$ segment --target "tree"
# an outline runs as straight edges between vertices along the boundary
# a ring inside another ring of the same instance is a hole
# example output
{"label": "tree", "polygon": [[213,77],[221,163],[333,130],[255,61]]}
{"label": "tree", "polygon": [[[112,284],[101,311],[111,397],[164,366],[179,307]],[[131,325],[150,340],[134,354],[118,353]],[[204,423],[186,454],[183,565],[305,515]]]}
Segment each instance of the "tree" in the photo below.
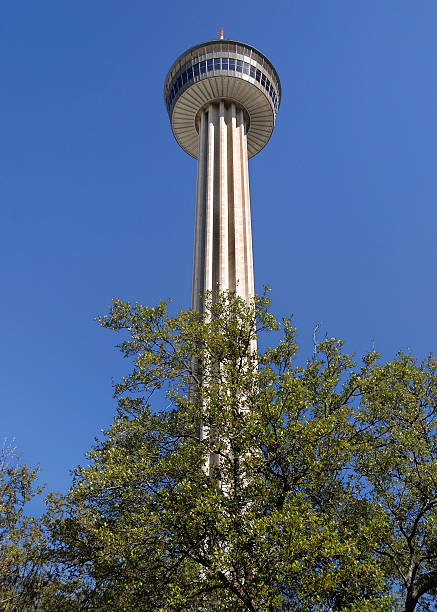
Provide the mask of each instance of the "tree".
{"label": "tree", "polygon": [[[72,488],[66,498],[52,498],[48,521],[52,539],[52,561],[62,568],[56,594],[60,609],[101,610],[322,610],[353,611],[401,609],[394,596],[394,587],[405,588],[393,559],[398,533],[392,527],[389,509],[378,501],[377,469],[372,453],[381,440],[377,396],[384,402],[384,386],[390,384],[370,352],[359,371],[335,338],[319,343],[315,357],[299,366],[294,331],[288,319],[282,322],[283,337],[276,347],[255,354],[250,348],[259,336],[279,329],[265,296],[248,305],[231,293],[224,293],[215,304],[206,296],[206,316],[189,311],[170,318],[163,302],[153,309],[116,300],[107,316],[100,319],[102,326],[125,334],[119,348],[134,368],[115,388],[119,411],[105,438],[89,452],[89,466],[76,468]],[[207,457],[216,458],[210,471],[204,468]],[[151,400],[168,406],[152,411]],[[208,435],[199,437],[200,423]]]}
{"label": "tree", "polygon": [[0,610],[11,611],[30,609],[41,587],[41,557],[39,548],[41,532],[38,521],[25,516],[24,509],[27,503],[36,495],[41,492],[41,488],[34,486],[39,470],[20,464],[11,447],[4,445],[0,452]]}
{"label": "tree", "polygon": [[436,610],[437,579],[437,362],[432,355],[423,363],[418,365],[411,356],[399,353],[396,361],[372,368],[372,375],[360,380],[361,405],[358,417],[361,425],[368,428],[363,437],[365,444],[357,454],[356,468],[360,477],[363,495],[369,501],[371,506],[380,508],[385,516],[384,535],[377,550],[386,561],[388,571],[397,579],[400,589],[405,595],[405,612],[413,611],[419,602],[424,610]]}

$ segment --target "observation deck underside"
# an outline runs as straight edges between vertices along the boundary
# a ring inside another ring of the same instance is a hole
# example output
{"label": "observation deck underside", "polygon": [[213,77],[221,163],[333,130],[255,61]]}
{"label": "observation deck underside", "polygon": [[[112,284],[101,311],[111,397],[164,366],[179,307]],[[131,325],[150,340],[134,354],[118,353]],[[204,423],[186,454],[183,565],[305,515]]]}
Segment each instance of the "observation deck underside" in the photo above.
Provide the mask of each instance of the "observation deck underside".
{"label": "observation deck underside", "polygon": [[270,103],[261,90],[255,87],[251,83],[238,78],[217,76],[202,80],[192,85],[181,94],[174,106],[171,119],[171,124],[174,135],[180,146],[189,154],[195,158],[199,156],[199,136],[196,126],[196,118],[199,110],[212,101],[226,100],[235,102],[247,111],[249,122],[247,136],[248,157],[252,157],[266,145],[273,131],[274,125],[274,114]]}

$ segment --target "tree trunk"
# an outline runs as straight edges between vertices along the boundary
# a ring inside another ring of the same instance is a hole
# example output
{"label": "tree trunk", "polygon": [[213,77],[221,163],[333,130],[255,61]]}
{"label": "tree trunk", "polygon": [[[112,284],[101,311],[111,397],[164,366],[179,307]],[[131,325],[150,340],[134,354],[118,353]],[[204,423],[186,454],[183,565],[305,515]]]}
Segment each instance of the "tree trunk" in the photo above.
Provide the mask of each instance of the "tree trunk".
{"label": "tree trunk", "polygon": [[413,592],[413,588],[409,588],[411,589],[408,589],[405,604],[405,612],[414,612],[415,609],[418,602],[418,598],[416,594]]}

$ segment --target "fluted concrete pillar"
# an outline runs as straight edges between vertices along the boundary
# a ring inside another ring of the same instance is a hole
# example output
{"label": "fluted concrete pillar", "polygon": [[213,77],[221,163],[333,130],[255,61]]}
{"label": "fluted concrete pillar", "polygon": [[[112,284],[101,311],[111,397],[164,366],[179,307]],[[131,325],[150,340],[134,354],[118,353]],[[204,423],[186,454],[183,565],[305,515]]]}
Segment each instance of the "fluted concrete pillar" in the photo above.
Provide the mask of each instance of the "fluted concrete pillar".
{"label": "fluted concrete pillar", "polygon": [[208,291],[212,292],[228,290],[234,291],[248,302],[254,295],[253,263],[248,172],[247,127],[243,110],[231,101],[221,101],[211,104],[201,112],[199,131],[199,145],[193,275],[192,309],[203,312],[202,296]]}

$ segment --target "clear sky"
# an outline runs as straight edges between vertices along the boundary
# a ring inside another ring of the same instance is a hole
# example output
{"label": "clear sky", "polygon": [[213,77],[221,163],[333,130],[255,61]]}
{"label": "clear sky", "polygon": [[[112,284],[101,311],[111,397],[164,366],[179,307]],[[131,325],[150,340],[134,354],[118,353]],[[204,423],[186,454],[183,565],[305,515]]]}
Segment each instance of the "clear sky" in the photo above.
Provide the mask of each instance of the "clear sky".
{"label": "clear sky", "polygon": [[275,64],[282,83],[283,98],[272,140],[250,163],[256,289],[270,282],[277,315],[293,314],[303,352],[311,355],[314,324],[322,322],[321,332],[347,340],[346,349],[362,353],[374,345],[389,360],[399,348],[410,349],[420,359],[435,348],[437,300],[436,278],[437,110],[437,3],[433,0],[292,0],[198,3],[97,0],[68,2],[26,0],[2,4],[0,23],[1,91],[0,174],[1,408],[0,437],[12,440],[25,462],[40,465],[49,490],[65,491],[70,480],[69,469],[78,464],[100,430],[111,422],[116,408],[111,386],[128,367],[113,347],[118,337],[98,327],[93,317],[105,313],[114,296],[151,305],[162,298],[173,297],[173,311],[190,306],[196,163],[174,142],[161,91],[168,68],[181,52],[199,42],[214,38],[222,26],[227,38],[242,40],[260,49]]}

